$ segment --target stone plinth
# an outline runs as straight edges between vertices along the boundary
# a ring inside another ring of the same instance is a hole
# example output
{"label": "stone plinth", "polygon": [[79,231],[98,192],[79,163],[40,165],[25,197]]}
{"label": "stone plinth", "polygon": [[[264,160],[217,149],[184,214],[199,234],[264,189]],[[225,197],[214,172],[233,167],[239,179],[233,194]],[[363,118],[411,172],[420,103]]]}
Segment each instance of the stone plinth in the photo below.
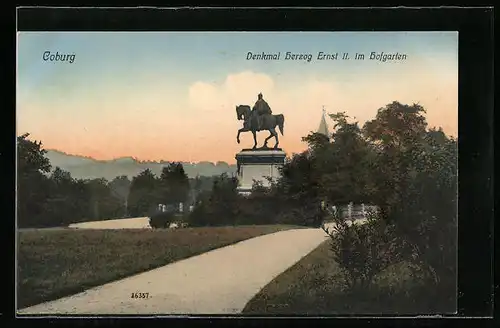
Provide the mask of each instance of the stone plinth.
{"label": "stone plinth", "polygon": [[250,194],[254,181],[261,181],[264,186],[269,186],[268,176],[275,180],[280,176],[279,168],[284,164],[286,155],[285,152],[280,149],[272,149],[260,150],[244,149],[236,155],[237,165],[238,169],[237,174],[239,186],[237,191],[241,194]]}

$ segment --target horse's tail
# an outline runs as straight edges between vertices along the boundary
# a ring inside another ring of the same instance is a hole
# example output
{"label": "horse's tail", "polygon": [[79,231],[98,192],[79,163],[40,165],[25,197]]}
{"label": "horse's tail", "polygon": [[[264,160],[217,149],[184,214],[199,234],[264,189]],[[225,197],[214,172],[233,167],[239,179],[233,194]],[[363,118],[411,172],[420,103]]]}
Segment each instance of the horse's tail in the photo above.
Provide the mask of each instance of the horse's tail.
{"label": "horse's tail", "polygon": [[284,135],[284,116],[281,114],[277,115],[276,116],[277,124],[282,135]]}

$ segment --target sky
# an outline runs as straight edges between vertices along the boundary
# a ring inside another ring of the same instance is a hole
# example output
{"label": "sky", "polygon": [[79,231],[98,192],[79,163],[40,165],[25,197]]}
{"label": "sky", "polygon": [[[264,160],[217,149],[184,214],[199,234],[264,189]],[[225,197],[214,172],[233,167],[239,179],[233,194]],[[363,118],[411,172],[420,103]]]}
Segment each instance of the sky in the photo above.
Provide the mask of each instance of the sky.
{"label": "sky", "polygon": [[[235,106],[242,104],[253,105],[261,92],[275,114],[283,114],[285,118],[284,136],[279,135],[280,145],[289,155],[303,151],[308,146],[300,139],[318,128],[324,107],[327,113],[344,111],[362,124],[375,117],[378,109],[394,101],[410,104],[419,103],[426,109],[429,126],[442,127],[447,135],[458,135],[458,32],[112,32],[19,32],[17,38],[17,134],[30,133],[33,139],[42,141],[45,149],[56,149],[71,154],[87,156],[103,160],[129,156],[142,160],[235,162],[235,153],[253,145],[252,133],[241,133],[241,145],[236,142],[237,131],[243,124],[236,119]],[[371,52],[407,54],[405,60],[383,62],[369,59]],[[247,60],[248,51],[255,54],[281,52],[280,60]],[[44,60],[45,52],[75,55],[73,62]],[[312,60],[284,60],[286,52],[312,54]],[[317,60],[319,51],[326,53],[339,52],[338,60]],[[269,132],[259,132],[257,137],[260,146]],[[354,60],[355,53],[365,54],[365,60]],[[350,60],[340,60],[343,52],[349,53]]]}

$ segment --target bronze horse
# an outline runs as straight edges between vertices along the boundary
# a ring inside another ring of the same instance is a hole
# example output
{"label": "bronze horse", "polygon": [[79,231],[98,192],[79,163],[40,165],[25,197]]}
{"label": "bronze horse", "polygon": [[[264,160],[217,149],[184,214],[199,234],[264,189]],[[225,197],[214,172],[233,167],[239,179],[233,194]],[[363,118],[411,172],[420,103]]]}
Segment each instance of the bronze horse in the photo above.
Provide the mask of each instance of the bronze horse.
{"label": "bronze horse", "polygon": [[253,149],[257,149],[256,131],[262,131],[267,130],[271,133],[265,140],[263,148],[267,148],[267,144],[268,140],[275,136],[276,142],[274,148],[278,148],[279,142],[278,138],[278,134],[275,129],[277,125],[282,135],[284,135],[284,116],[281,114],[276,115],[268,114],[264,114],[262,117],[262,126],[258,128],[258,114],[254,111],[252,111],[249,105],[236,105],[237,120],[244,120],[243,126],[244,127],[238,130],[237,138],[237,142],[240,143],[240,139],[239,137],[241,132],[246,132],[251,131],[253,135],[254,143]]}

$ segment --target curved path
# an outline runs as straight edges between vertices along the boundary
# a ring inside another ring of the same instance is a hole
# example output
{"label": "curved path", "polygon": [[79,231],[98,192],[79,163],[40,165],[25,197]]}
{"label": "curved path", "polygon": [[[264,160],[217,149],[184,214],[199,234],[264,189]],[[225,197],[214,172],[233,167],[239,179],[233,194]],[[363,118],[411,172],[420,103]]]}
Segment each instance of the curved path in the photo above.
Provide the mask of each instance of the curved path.
{"label": "curved path", "polygon": [[[240,242],[236,244],[218,249],[127,278],[90,289],[84,292],[68,297],[19,310],[17,314],[190,314],[223,314],[240,313],[248,301],[265,285],[314,249],[328,237],[322,229],[294,229],[261,236]],[[149,299],[135,299],[130,296],[135,293],[149,293]]]}

